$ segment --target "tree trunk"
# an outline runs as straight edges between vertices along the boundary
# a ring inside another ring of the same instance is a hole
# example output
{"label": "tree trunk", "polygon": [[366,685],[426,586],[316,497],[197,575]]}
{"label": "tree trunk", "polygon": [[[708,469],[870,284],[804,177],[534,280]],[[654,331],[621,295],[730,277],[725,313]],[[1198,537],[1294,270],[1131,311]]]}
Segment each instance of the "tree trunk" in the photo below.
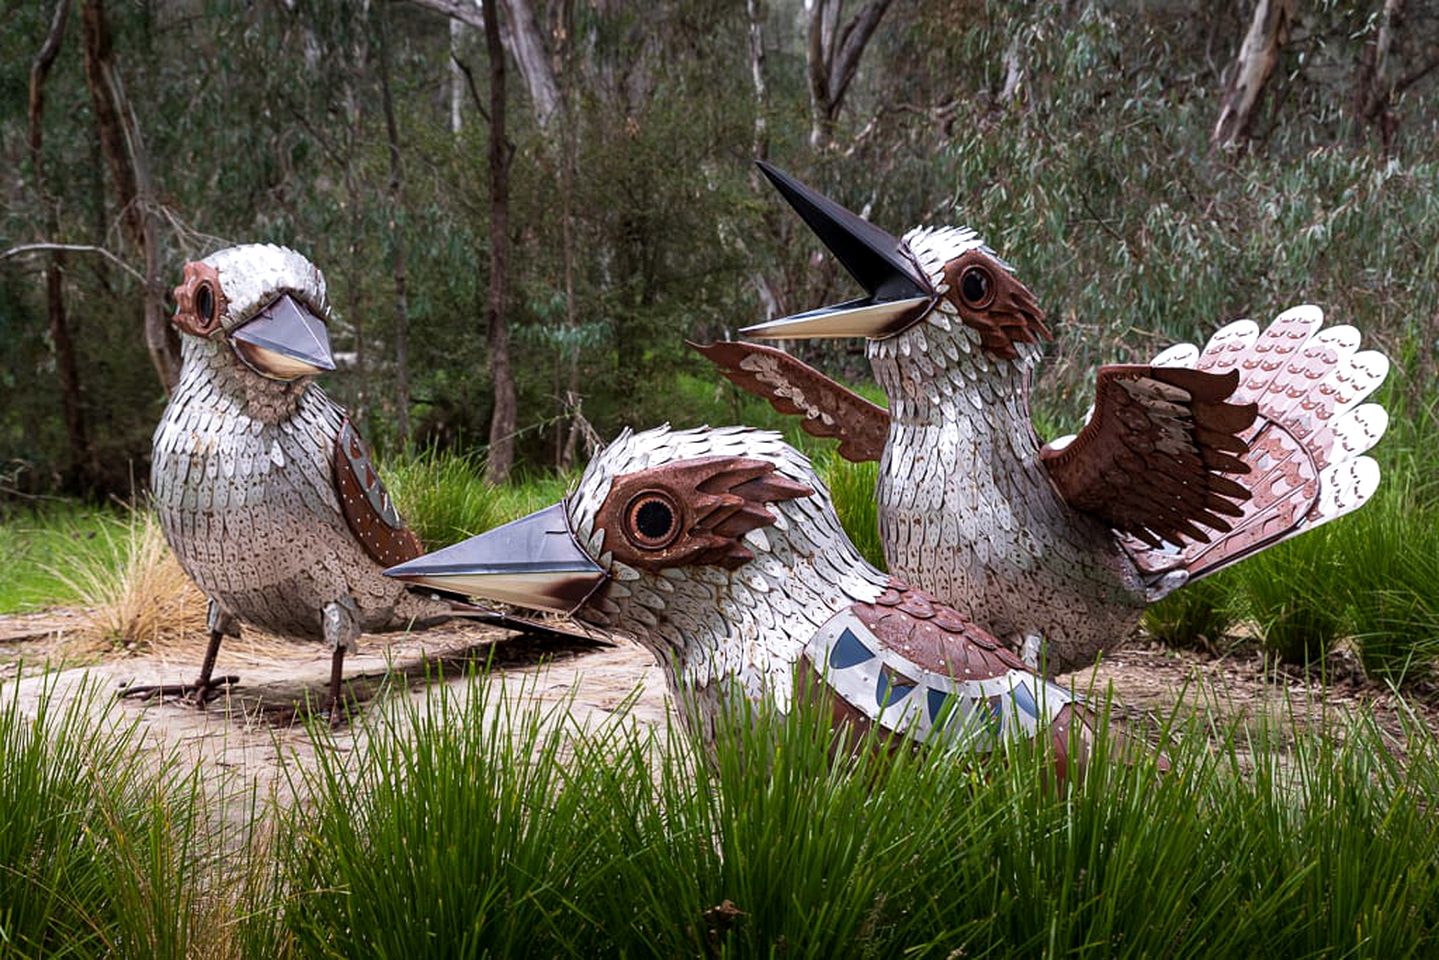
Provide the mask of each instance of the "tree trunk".
{"label": "tree trunk", "polygon": [[1396,34],[1399,30],[1404,12],[1404,0],[1385,0],[1380,16],[1374,43],[1367,48],[1367,53],[1362,63],[1355,95],[1356,111],[1361,122],[1377,129],[1386,156],[1391,152],[1397,127],[1397,118],[1392,109],[1394,100],[1396,79],[1393,73],[1392,53]]}
{"label": "tree trunk", "polygon": [[[507,14],[511,42],[510,48],[531,97],[537,122],[542,131],[547,132],[560,104],[560,95],[552,64],[548,55],[543,37],[529,0],[502,0]],[[492,19],[487,2],[484,6],[486,22]]]}
{"label": "tree trunk", "polygon": [[[746,0],[749,31],[750,63],[755,105],[755,115],[752,140],[752,152],[754,160],[769,160],[768,101],[764,31],[767,14],[764,0]],[[758,170],[751,172],[753,184],[758,185]]]}
{"label": "tree trunk", "polygon": [[460,55],[462,51],[465,23],[459,19],[451,18],[449,22],[450,42],[449,83],[450,130],[453,135],[457,135],[463,130],[463,118],[462,109],[465,79],[460,64]]}
{"label": "tree trunk", "polygon": [[834,141],[834,127],[848,90],[856,74],[865,49],[893,0],[872,0],[841,27],[839,22],[844,0],[806,0],[805,6],[810,16],[807,49],[807,69],[811,99],[811,146],[818,150],[827,149]]}
{"label": "tree trunk", "polygon": [[390,66],[391,52],[388,41],[385,9],[378,11],[379,75],[388,144],[389,168],[387,225],[391,250],[395,313],[393,337],[396,369],[396,418],[397,438],[401,447],[408,445],[410,438],[408,360],[408,326],[407,275],[404,238],[400,223],[403,200],[401,154],[390,80]]}
{"label": "tree trunk", "polygon": [[[95,470],[84,421],[78,365],[65,307],[63,278],[64,268],[63,251],[53,251],[44,270],[49,328],[61,390],[62,413],[70,453],[64,485],[72,493],[85,493]],[[44,84],[61,47],[71,0],[57,0],[47,36],[31,67],[29,91],[29,144],[37,191],[45,210],[46,240],[59,240],[58,204],[47,187],[42,151],[43,139]]]}
{"label": "tree trunk", "polygon": [[[500,35],[503,46],[515,60],[531,100],[538,126],[546,133],[562,102],[553,65],[550,60],[538,21],[528,0],[501,0],[496,6],[504,9],[507,18],[500,24]],[[484,12],[491,6],[478,0],[412,0],[417,4],[480,30],[487,30],[486,24],[490,17]]]}
{"label": "tree trunk", "polygon": [[507,482],[513,465],[517,417],[515,388],[511,364],[507,311],[509,241],[508,224],[510,152],[506,138],[506,55],[500,34],[496,0],[482,0],[487,50],[490,63],[489,147],[488,154],[490,181],[490,293],[487,313],[489,359],[494,396],[487,469],[488,480],[495,484]]}
{"label": "tree trunk", "polygon": [[1236,145],[1248,137],[1264,86],[1277,64],[1281,48],[1286,41],[1295,13],[1296,0],[1259,0],[1248,31],[1230,71],[1230,77],[1223,96],[1218,120],[1211,134],[1211,145],[1220,148]]}
{"label": "tree trunk", "polygon": [[86,78],[96,116],[100,143],[116,188],[122,224],[129,243],[143,254],[145,266],[143,330],[147,348],[157,375],[167,395],[179,378],[179,338],[166,317],[155,211],[156,196],[139,127],[115,65],[110,34],[102,0],[85,0],[82,12]]}

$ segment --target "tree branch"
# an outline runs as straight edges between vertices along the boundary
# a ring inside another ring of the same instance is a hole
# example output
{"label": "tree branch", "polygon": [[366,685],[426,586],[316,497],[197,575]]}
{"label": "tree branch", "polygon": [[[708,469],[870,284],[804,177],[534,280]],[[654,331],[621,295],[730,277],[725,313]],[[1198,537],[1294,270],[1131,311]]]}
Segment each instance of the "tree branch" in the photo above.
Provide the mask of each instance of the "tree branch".
{"label": "tree branch", "polygon": [[0,253],[0,260],[43,252],[80,252],[97,254],[115,264],[142,284],[147,282],[143,274],[114,253],[104,248],[92,245],[42,242],[17,245]]}

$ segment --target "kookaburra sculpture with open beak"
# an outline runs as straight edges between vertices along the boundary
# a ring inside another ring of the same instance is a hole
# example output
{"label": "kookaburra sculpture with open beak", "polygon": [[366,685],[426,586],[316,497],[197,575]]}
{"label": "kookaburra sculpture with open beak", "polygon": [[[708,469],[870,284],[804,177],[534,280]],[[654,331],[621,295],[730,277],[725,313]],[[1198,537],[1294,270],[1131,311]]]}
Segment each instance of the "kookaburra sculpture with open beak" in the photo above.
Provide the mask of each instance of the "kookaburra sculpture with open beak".
{"label": "kookaburra sculpture with open beak", "polygon": [[386,570],[392,578],[441,590],[568,614],[585,623],[630,634],[656,657],[692,731],[710,743],[718,720],[737,704],[767,704],[783,712],[809,692],[828,687],[835,721],[968,751],[989,751],[998,744],[1043,732],[1051,737],[1061,775],[1086,762],[1092,733],[1089,715],[1066,690],[1038,676],[1000,643],[956,611],[865,562],[844,533],[826,489],[806,458],[773,433],[738,427],[676,431],[663,427],[639,433],[625,432],[592,460],[575,489],[563,502],[464,542]]}
{"label": "kookaburra sculpture with open beak", "polygon": [[736,384],[803,418],[809,433],[840,439],[840,454],[854,461],[880,460],[877,514],[890,572],[937,597],[1003,640],[1029,663],[1053,672],[1085,664],[1132,633],[1145,606],[1181,586],[1359,507],[1378,487],[1379,466],[1364,454],[1382,435],[1388,422],[1383,408],[1364,401],[1385,379],[1389,363],[1381,353],[1359,350],[1360,334],[1350,325],[1327,327],[1317,306],[1286,310],[1265,330],[1245,319],[1219,329],[1204,348],[1177,344],[1146,363],[1101,366],[1092,413],[1078,434],[1043,443],[1030,420],[1030,388],[1041,345],[1051,335],[1035,297],[972,229],[918,227],[899,239],[768,165],[765,174],[866,292],[863,298],[746,328],[752,338],[865,337],[873,373],[889,399],[885,411],[779,349],[728,341],[699,348]]}

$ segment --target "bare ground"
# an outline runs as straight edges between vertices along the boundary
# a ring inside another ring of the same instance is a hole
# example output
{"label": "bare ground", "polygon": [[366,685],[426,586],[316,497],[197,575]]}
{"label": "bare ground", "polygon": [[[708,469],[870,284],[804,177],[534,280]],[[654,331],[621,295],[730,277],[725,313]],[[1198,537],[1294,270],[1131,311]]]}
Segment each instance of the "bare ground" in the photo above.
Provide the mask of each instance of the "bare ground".
{"label": "bare ground", "polygon": [[[0,689],[15,688],[24,709],[33,711],[47,689],[67,701],[88,687],[99,689],[91,708],[116,723],[134,720],[146,743],[188,765],[200,765],[219,788],[288,803],[295,787],[286,765],[311,766],[317,747],[301,720],[310,707],[323,704],[330,666],[329,651],[318,644],[293,643],[247,631],[245,639],[225,641],[215,674],[239,674],[240,685],[201,711],[189,703],[113,701],[108,694],[122,683],[188,680],[195,674],[204,643],[149,653],[114,651],[98,657],[89,648],[79,663],[66,640],[81,618],[77,611],[59,609],[37,614],[0,617]],[[400,635],[366,635],[345,665],[350,712],[383,710],[407,697],[423,704],[428,684],[447,683],[464,695],[456,681],[467,664],[490,661],[494,667],[485,682],[509,697],[559,705],[568,701],[571,720],[584,728],[622,711],[626,722],[663,728],[671,706],[661,674],[649,655],[633,643],[518,635],[494,628],[456,622],[423,632]],[[1206,706],[1222,728],[1229,719],[1283,733],[1338,717],[1370,717],[1402,751],[1406,719],[1439,731],[1439,697],[1431,684],[1400,697],[1386,687],[1366,681],[1342,656],[1331,661],[1328,684],[1277,668],[1250,645],[1219,656],[1171,649],[1136,641],[1096,666],[1061,679],[1094,700],[1112,699],[1119,718],[1152,734],[1180,703]],[[337,732],[330,749],[353,750],[365,726],[353,723]]]}

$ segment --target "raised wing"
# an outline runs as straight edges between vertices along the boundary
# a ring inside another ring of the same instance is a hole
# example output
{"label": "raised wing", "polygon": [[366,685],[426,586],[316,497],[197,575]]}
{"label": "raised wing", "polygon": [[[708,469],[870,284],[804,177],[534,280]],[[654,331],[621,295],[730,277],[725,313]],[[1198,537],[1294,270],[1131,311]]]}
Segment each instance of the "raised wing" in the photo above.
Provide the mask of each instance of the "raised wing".
{"label": "raised wing", "polygon": [[727,378],[742,389],[766,400],[780,413],[803,416],[802,428],[812,436],[839,439],[839,455],[853,462],[877,461],[881,458],[889,432],[889,415],[885,409],[865,399],[807,364],[776,348],[746,342],[722,341],[707,345],[691,344],[697,351],[716,364]]}
{"label": "raised wing", "polygon": [[337,436],[334,455],[334,477],[342,512],[352,532],[372,559],[387,568],[418,557],[425,552],[418,535],[407,527],[399,516],[375,469],[362,440],[351,422],[346,417]]}
{"label": "raised wing", "polygon": [[1135,543],[1125,543],[1142,572],[1153,577],[1183,567],[1191,580],[1213,573],[1267,547],[1349,513],[1367,501],[1379,486],[1379,465],[1365,453],[1384,435],[1389,417],[1379,404],[1367,401],[1388,375],[1389,360],[1375,350],[1360,350],[1361,334],[1349,324],[1324,327],[1324,314],[1316,305],[1301,305],[1282,312],[1264,329],[1247,319],[1232,322],[1214,334],[1202,352],[1190,344],[1171,348],[1151,363],[1240,376],[1240,383],[1230,401],[1258,405],[1256,422],[1241,436],[1248,446],[1241,458],[1252,468],[1243,485],[1252,492],[1229,531],[1211,541],[1151,548]]}
{"label": "raised wing", "polygon": [[1228,518],[1243,515],[1239,504],[1251,497],[1247,488],[1226,475],[1250,472],[1242,457],[1248,447],[1242,435],[1255,421],[1257,405],[1226,402],[1240,384],[1237,372],[1220,374],[1179,367],[1152,365],[1110,365],[1099,368],[1094,413],[1077,436],[1049,443],[1040,454],[1061,497],[1075,509],[1099,517],[1115,529],[1151,545],[1182,544],[1186,538],[1208,544],[1212,531],[1229,532]]}

